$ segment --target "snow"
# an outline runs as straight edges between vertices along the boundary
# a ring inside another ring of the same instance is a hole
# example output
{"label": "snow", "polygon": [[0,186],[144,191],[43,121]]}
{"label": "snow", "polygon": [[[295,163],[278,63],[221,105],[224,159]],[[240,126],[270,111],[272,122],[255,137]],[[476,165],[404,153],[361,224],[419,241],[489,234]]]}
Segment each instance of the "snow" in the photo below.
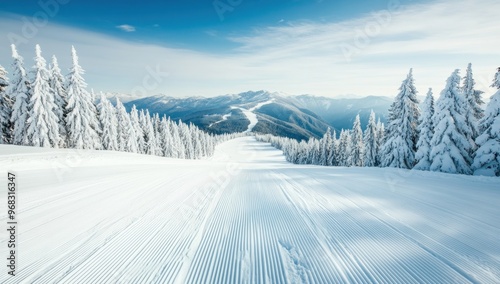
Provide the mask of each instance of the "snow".
{"label": "snow", "polygon": [[230,113],[223,115],[221,120],[215,122],[210,124],[209,127],[211,127],[216,124],[220,123],[227,120],[232,114],[233,113]]}
{"label": "snow", "polygon": [[234,109],[240,109],[250,122],[245,133],[251,132],[258,122],[258,120],[257,115],[253,112],[259,109],[263,106],[274,102],[274,99],[270,99],[272,100],[261,102],[257,104],[253,107],[249,109],[247,109],[240,107],[231,107]]}
{"label": "snow", "polygon": [[[251,136],[225,142],[217,147],[215,155],[208,160],[181,160],[110,151],[46,149],[0,144],[0,172],[17,171],[19,209],[18,252],[19,266],[15,278],[4,272],[0,276],[0,283],[265,283],[470,283],[500,283],[500,249],[498,245],[500,206],[500,182],[499,178],[457,175],[388,168],[354,168],[295,165],[285,162],[281,152],[264,143],[256,142]],[[0,237],[1,255],[6,256],[6,231]],[[1,194],[0,204],[6,205],[6,195]],[[6,223],[5,211],[0,217],[2,224]]]}

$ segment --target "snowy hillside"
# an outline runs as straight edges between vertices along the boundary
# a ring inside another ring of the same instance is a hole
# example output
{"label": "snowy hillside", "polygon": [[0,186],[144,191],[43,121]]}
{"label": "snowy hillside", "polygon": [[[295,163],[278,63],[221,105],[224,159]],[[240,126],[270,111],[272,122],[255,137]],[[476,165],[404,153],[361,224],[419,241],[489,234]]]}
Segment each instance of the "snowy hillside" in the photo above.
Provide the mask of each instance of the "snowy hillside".
{"label": "snowy hillside", "polygon": [[[17,171],[19,210],[18,253],[19,265],[16,277],[1,273],[1,283],[335,283],[500,283],[500,222],[500,182],[498,178],[479,177],[393,169],[328,167],[296,165],[285,162],[282,152],[248,137],[229,141],[218,146],[211,160],[182,160],[108,151],[59,150],[0,145],[0,170],[4,173],[9,170]],[[2,230],[0,245],[2,256],[7,255],[6,231]],[[1,194],[0,203],[6,205],[6,194]],[[7,217],[2,209],[1,222],[5,224]]]}
{"label": "snowy hillside", "polygon": [[[364,128],[372,109],[376,112],[378,118],[385,123],[391,99],[386,97],[372,97],[348,99],[340,99],[320,97],[306,95],[300,96],[292,96],[277,92],[272,93],[267,91],[249,91],[242,93],[209,98],[201,97],[179,98],[164,96],[157,96],[128,100],[125,106],[130,110],[134,104],[139,109],[148,109],[153,113],[165,114],[175,120],[181,120],[188,123],[192,122],[203,130],[213,133],[227,133],[242,132],[248,130],[248,125],[254,123],[256,118],[259,122],[254,125],[256,132],[307,140],[311,137],[322,137],[328,127],[338,130],[351,128],[355,116],[359,113]],[[246,110],[253,109],[252,114]]]}

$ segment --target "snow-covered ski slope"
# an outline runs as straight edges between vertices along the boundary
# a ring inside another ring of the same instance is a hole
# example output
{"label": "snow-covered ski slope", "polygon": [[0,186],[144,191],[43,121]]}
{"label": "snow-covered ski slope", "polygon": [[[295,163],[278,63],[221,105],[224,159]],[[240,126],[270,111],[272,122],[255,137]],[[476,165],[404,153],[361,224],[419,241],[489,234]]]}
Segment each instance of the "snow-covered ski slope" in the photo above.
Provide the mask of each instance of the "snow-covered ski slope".
{"label": "snow-covered ski slope", "polygon": [[[8,276],[3,265],[0,283],[320,283],[500,283],[500,179],[378,168],[342,168],[296,165],[286,163],[280,151],[249,137],[232,140],[219,146],[212,160],[191,161],[100,151],[50,150],[0,145],[0,168],[4,177],[7,169],[17,171],[19,183],[18,271],[15,277]],[[6,230],[1,229],[1,258],[7,257]],[[1,224],[6,224],[6,194],[1,194]]]}
{"label": "snow-covered ski slope", "polygon": [[249,109],[244,108],[240,107],[231,107],[236,109],[240,109],[249,121],[249,124],[246,131],[243,132],[247,133],[251,132],[256,125],[257,125],[258,121],[257,115],[253,112],[256,110],[265,105],[270,104],[274,102],[274,99],[271,99],[271,100],[263,102],[257,104],[253,107]]}

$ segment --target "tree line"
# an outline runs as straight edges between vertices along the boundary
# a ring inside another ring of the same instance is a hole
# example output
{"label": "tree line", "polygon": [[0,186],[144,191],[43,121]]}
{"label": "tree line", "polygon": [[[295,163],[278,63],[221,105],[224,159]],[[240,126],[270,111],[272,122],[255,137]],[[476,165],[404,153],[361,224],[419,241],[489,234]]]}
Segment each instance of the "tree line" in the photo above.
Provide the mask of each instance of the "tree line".
{"label": "tree line", "polygon": [[150,114],[148,110],[137,110],[134,105],[129,113],[118,98],[115,107],[101,92],[100,99],[96,100],[93,90],[89,92],[83,76],[85,72],[79,63],[76,51],[72,46],[72,65],[67,76],[63,76],[56,57],[52,56],[52,61],[48,67],[38,44],[35,49],[34,65],[29,72],[25,69],[23,58],[18,53],[15,45],[12,45],[12,77],[9,81],[6,70],[0,65],[0,143],[28,146],[121,151],[177,158],[194,159],[212,155],[217,144],[230,138],[235,135],[220,135],[216,136],[205,133],[192,124],[173,121],[165,116],[161,117],[157,114]]}
{"label": "tree line", "polygon": [[432,89],[429,89],[420,110],[412,69],[402,83],[399,92],[389,110],[387,127],[379,122],[375,124],[375,115],[372,110],[365,132],[361,131],[359,114],[354,121],[353,128],[349,130],[342,130],[338,139],[335,132],[329,129],[321,139],[310,138],[308,142],[270,135],[257,135],[258,140],[268,142],[284,152],[286,159],[290,162],[298,164],[311,164],[329,166],[345,166],[388,167],[423,170],[450,173],[500,176],[500,67],[495,75],[492,86],[498,90],[491,98],[485,110],[483,110],[482,91],[476,89],[471,64],[469,64],[465,75],[462,79],[457,68],[447,80],[446,85],[435,103]]}

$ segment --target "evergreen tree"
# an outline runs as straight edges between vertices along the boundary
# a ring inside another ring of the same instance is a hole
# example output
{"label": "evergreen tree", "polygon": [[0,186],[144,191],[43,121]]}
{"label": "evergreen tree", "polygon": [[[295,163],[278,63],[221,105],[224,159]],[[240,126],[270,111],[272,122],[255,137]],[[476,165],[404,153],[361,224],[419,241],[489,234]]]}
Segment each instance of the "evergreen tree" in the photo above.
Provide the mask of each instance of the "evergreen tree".
{"label": "evergreen tree", "polygon": [[463,79],[463,83],[462,90],[465,98],[464,103],[464,114],[468,127],[471,128],[472,136],[467,138],[472,139],[472,141],[476,139],[480,132],[479,129],[479,120],[484,116],[484,112],[481,106],[484,102],[482,100],[482,95],[484,92],[475,89],[475,82],[473,78],[471,63],[469,63],[467,69],[466,74]]}
{"label": "evergreen tree", "polygon": [[431,142],[434,132],[433,115],[434,117],[434,99],[431,87],[430,88],[425,99],[421,117],[419,127],[418,129],[420,134],[419,139],[417,143],[417,151],[415,157],[418,162],[414,168],[420,170],[429,170],[432,161],[430,157],[431,147]]}
{"label": "evergreen tree", "polygon": [[430,156],[432,162],[430,168],[431,171],[438,171],[450,173],[454,173],[471,174],[470,166],[472,161],[471,156],[471,151],[473,148],[468,138],[472,136],[471,131],[466,122],[463,112],[464,98],[459,86],[460,82],[459,71],[457,68],[447,80],[447,84],[436,103],[434,122],[435,131],[431,143],[432,148]]}
{"label": "evergreen tree", "polygon": [[350,133],[348,130],[342,130],[340,136],[339,140],[338,153],[337,157],[338,157],[337,165],[340,166],[351,166],[351,159],[350,157],[352,141]]}
{"label": "evergreen tree", "polygon": [[182,141],[180,134],[179,125],[177,124],[173,121],[171,121],[171,127],[170,127],[172,135],[172,148],[173,158],[186,159],[184,143]]}
{"label": "evergreen tree", "polygon": [[99,132],[96,108],[91,95],[86,89],[87,85],[82,76],[85,72],[79,64],[75,48],[72,46],[72,58],[73,64],[67,79],[68,84],[66,88],[67,92],[67,102],[68,102],[66,110],[67,114],[66,119],[68,142],[68,146],[78,149],[101,149],[101,142],[98,133]]}
{"label": "evergreen tree", "polygon": [[12,65],[13,77],[10,92],[10,96],[13,101],[12,115],[10,120],[12,124],[13,132],[12,143],[16,145],[29,145],[27,134],[27,126],[26,122],[28,117],[28,103],[30,100],[30,83],[24,67],[23,59],[17,52],[15,45],[11,44],[12,52],[12,56],[14,60]]}
{"label": "evergreen tree", "polygon": [[161,133],[163,136],[163,155],[166,157],[174,157],[173,140],[172,134],[170,128],[171,125],[170,120],[163,116],[161,121],[161,125],[162,129]]}
{"label": "evergreen tree", "polygon": [[50,76],[49,83],[50,88],[53,90],[55,107],[54,112],[57,115],[59,127],[59,133],[60,137],[59,146],[61,147],[65,147],[67,142],[66,118],[67,100],[65,86],[64,88],[65,83],[64,78],[59,67],[57,59],[54,55],[52,58],[52,63],[49,69]]}
{"label": "evergreen tree", "polygon": [[381,165],[382,161],[382,148],[385,142],[385,125],[382,123],[381,122],[379,117],[377,124],[377,129],[378,133],[377,138],[377,158],[376,165],[379,166]]}
{"label": "evergreen tree", "polygon": [[120,151],[130,152],[133,153],[137,153],[138,149],[137,148],[137,142],[136,133],[133,127],[131,122],[130,117],[121,101],[117,98],[116,106],[117,118],[118,147]]}
{"label": "evergreen tree", "polygon": [[482,121],[482,126],[485,130],[476,140],[478,146],[472,167],[475,175],[479,175],[500,176],[500,67],[495,76],[492,86],[498,89],[496,93],[491,97],[486,110],[484,119]]}
{"label": "evergreen tree", "polygon": [[401,84],[400,91],[390,109],[389,119],[386,140],[382,148],[382,166],[386,167],[407,168],[413,168],[415,161],[416,144],[418,137],[418,133],[417,128],[418,124],[419,112],[417,96],[417,91],[414,85],[412,70],[411,68],[408,76]]}
{"label": "evergreen tree", "polygon": [[182,123],[181,119],[179,122],[179,126],[181,139],[184,145],[184,155],[186,159],[193,159],[194,155],[194,148],[192,139],[191,134],[187,125]]}
{"label": "evergreen tree", "polygon": [[109,100],[106,97],[102,92],[101,94],[100,102],[98,105],[99,118],[100,124],[102,131],[101,138],[103,149],[108,150],[112,150],[116,151],[119,150],[118,141],[118,129],[117,131],[118,122],[116,110]]}
{"label": "evergreen tree", "polygon": [[[485,115],[480,121],[480,128],[481,132],[485,132],[494,122],[495,118],[497,117],[500,112],[500,104],[499,104],[492,102],[493,103],[489,103],[487,109],[486,107]],[[492,84],[491,87],[495,88],[500,89],[500,67],[499,67]],[[490,99],[492,100],[490,101],[497,100],[498,100],[498,90]]]}
{"label": "evergreen tree", "polygon": [[139,119],[139,113],[135,105],[133,105],[130,114],[131,123],[133,128],[135,132],[135,136],[137,140],[136,145],[137,143],[137,152],[143,154],[147,153],[146,152],[146,143],[144,139],[145,135]]}
{"label": "evergreen tree", "polygon": [[337,144],[336,133],[334,129],[333,132],[331,135],[331,141],[328,145],[329,149],[330,149],[328,153],[328,165],[331,166],[336,166],[337,155],[338,153]]}
{"label": "evergreen tree", "polygon": [[7,89],[9,83],[6,70],[0,65],[0,144],[8,144],[12,143],[12,126],[10,120],[12,114],[12,110],[13,104],[11,99],[8,94]]}
{"label": "evergreen tree", "polygon": [[328,128],[323,137],[320,141],[321,146],[320,147],[321,152],[320,153],[320,165],[326,166],[330,166],[331,164],[329,161],[331,156],[330,152],[332,151],[332,141],[330,128]]}
{"label": "evergreen tree", "polygon": [[378,166],[378,151],[379,147],[378,142],[378,131],[377,126],[375,120],[375,114],[372,109],[369,119],[367,127],[364,133],[364,141],[363,141],[365,149],[364,152],[364,166],[371,167]]}
{"label": "evergreen tree", "polygon": [[146,150],[145,153],[149,155],[156,155],[157,151],[157,147],[158,147],[153,124],[152,119],[150,115],[149,110],[146,110],[145,116],[144,119],[145,119],[144,128],[146,146]]}
{"label": "evergreen tree", "polygon": [[362,131],[360,123],[360,119],[359,114],[358,114],[355,119],[354,124],[353,122],[352,137],[352,145],[351,152],[352,166],[363,167],[364,157],[363,133]]}
{"label": "evergreen tree", "polygon": [[59,127],[58,118],[54,111],[56,108],[54,101],[54,94],[49,85],[50,76],[49,72],[46,68],[46,62],[41,53],[41,49],[39,45],[36,45],[36,50],[35,65],[33,68],[33,80],[31,84],[30,94],[30,98],[28,106],[27,131],[27,135],[30,145],[40,147],[58,147],[59,143]]}

